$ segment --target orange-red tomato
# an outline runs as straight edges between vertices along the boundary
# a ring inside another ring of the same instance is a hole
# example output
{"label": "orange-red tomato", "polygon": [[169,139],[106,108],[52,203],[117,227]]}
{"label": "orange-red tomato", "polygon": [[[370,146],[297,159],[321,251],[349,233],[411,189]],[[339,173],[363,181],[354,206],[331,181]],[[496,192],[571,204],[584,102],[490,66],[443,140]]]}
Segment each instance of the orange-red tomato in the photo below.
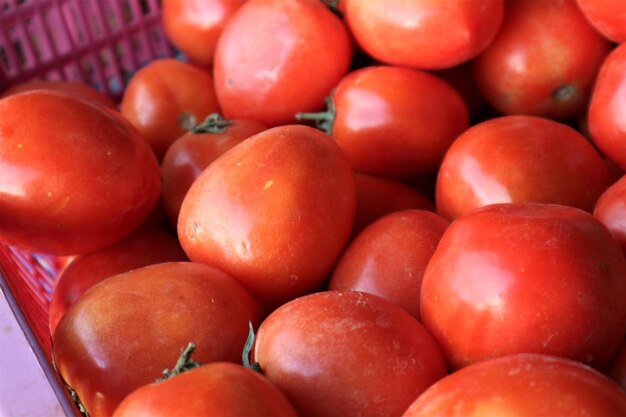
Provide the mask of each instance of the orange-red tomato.
{"label": "orange-red tomato", "polygon": [[619,180],[609,186],[600,196],[594,209],[594,214],[611,232],[620,244],[626,255],[626,176],[622,176]]}
{"label": "orange-red tomato", "polygon": [[619,0],[577,0],[577,4],[584,15],[594,27],[598,31],[607,38],[616,43],[621,43],[626,41],[626,2]]}
{"label": "orange-red tomato", "polygon": [[75,93],[92,100],[109,108],[115,109],[117,105],[110,97],[91,86],[85,83],[62,81],[29,81],[31,82],[21,83],[9,88],[2,93],[1,97],[5,97],[13,94],[28,91],[44,89],[59,90],[72,93]]}

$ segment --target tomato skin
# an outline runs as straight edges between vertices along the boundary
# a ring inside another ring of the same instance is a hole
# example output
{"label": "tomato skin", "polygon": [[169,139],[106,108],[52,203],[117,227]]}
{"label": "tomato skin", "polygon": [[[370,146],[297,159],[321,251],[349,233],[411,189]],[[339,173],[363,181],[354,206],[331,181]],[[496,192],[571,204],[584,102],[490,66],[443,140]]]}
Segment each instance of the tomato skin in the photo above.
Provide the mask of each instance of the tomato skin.
{"label": "tomato skin", "polygon": [[356,207],[356,195],[353,172],[348,160],[332,138],[317,129],[301,125],[287,125],[269,129],[249,138],[209,165],[192,185],[182,204],[178,224],[178,235],[183,248],[191,260],[216,265],[240,280],[256,299],[269,308],[316,289],[322,284],[347,242],[353,225]]}
{"label": "tomato skin", "polygon": [[586,109],[597,71],[611,48],[611,44],[590,25],[577,7],[575,0],[554,1],[534,0],[517,0],[507,2],[504,22],[500,31],[490,46],[473,61],[474,76],[480,90],[487,101],[502,114],[523,114],[539,116],[560,120],[582,114]]}
{"label": "tomato skin", "polygon": [[420,323],[398,306],[374,295],[351,291],[346,292],[328,291],[300,297],[279,307],[264,320],[258,331],[254,354],[266,377],[285,393],[301,417],[399,416],[419,393],[446,374],[445,364],[438,347]]}
{"label": "tomato skin", "polygon": [[145,229],[141,229],[130,236],[108,247],[89,253],[74,257],[63,270],[55,282],[49,308],[49,323],[51,335],[53,333],[59,321],[66,311],[72,305],[90,288],[97,283],[111,276],[145,266],[158,263],[172,261],[187,261],[187,258],[176,237],[170,234],[160,231]]}
{"label": "tomato skin", "polygon": [[183,52],[192,62],[209,67],[212,63],[217,41],[225,24],[246,0],[162,0],[161,8],[163,28],[169,41],[179,50]]}
{"label": "tomato skin", "polygon": [[594,27],[597,30],[604,36],[615,43],[621,43],[626,41],[626,3],[619,0],[577,0],[577,3],[582,13]]}
{"label": "tomato skin", "polygon": [[588,128],[594,142],[603,153],[622,168],[626,170],[626,116],[623,111],[626,98],[626,46],[622,43],[612,51],[603,63],[598,74],[588,110]]}
{"label": "tomato skin", "polygon": [[87,84],[78,82],[56,81],[31,81],[24,83],[18,84],[2,92],[0,97],[4,97],[22,92],[44,89],[60,90],[69,93],[75,93],[92,100],[106,107],[113,109],[117,107],[116,103],[110,97]]}
{"label": "tomato skin", "polygon": [[352,72],[342,79],[332,95],[336,111],[331,133],[348,156],[356,172],[402,180],[413,180],[435,172],[452,141],[470,125],[467,107],[457,91],[441,79],[427,72],[394,66],[369,66]]}
{"label": "tomato skin", "polygon": [[160,161],[172,142],[185,133],[184,129],[181,125],[181,116],[189,113],[198,123],[211,113],[219,112],[219,106],[215,92],[213,77],[209,71],[175,59],[157,59],[149,63],[134,74],[124,92],[120,106],[120,112],[138,129],[141,134],[150,144],[155,154]]}
{"label": "tomato skin", "polygon": [[438,213],[452,220],[478,207],[495,203],[516,203],[529,202],[571,205],[592,212],[598,198],[611,182],[611,174],[602,157],[584,136],[571,127],[552,120],[531,116],[519,115],[493,118],[473,126],[458,137],[446,154],[439,170],[436,186],[436,203]]}
{"label": "tomato skin", "polygon": [[209,416],[232,417],[297,417],[296,412],[283,394],[264,377],[259,373],[236,364],[225,362],[213,362],[188,371],[162,382],[146,385],[129,394],[116,409],[112,417],[168,417]]}
{"label": "tomato skin", "polygon": [[224,115],[227,119],[251,119],[273,126],[294,123],[296,113],[316,111],[322,107],[325,99],[350,66],[352,57],[352,45],[345,24],[320,1],[295,0],[274,1],[270,0],[248,0],[229,21],[224,29],[216,47],[214,68],[215,86],[218,99]]}
{"label": "tomato skin", "polygon": [[419,320],[419,304],[421,281],[427,265],[444,231],[449,226],[449,221],[435,213],[424,210],[402,210],[385,215],[369,225],[351,242],[340,259],[329,282],[329,289],[340,291],[353,290],[366,292],[382,297],[399,305]]}
{"label": "tomato skin", "polygon": [[420,303],[422,321],[441,346],[451,368],[457,369],[485,359],[516,353],[532,353],[549,354],[575,359],[599,368],[606,364],[626,333],[626,261],[620,247],[607,229],[590,213],[568,206],[534,203],[496,204],[481,208],[459,218],[447,228],[424,273]]}
{"label": "tomato skin", "polygon": [[71,255],[88,252],[110,245],[127,236],[140,226],[155,205],[160,193],[160,173],[158,164],[150,149],[134,128],[115,111],[68,93],[48,90],[38,90],[12,95],[0,100],[0,224],[0,239],[23,250],[61,255]]}
{"label": "tomato skin", "polygon": [[169,262],[144,267],[108,278],[91,288],[65,313],[52,337],[53,355],[58,370],[64,381],[74,389],[92,417],[111,416],[118,403],[132,391],[161,377],[162,370],[174,366],[182,348],[192,341],[196,346],[194,359],[203,363],[222,361],[239,361],[248,332],[248,323],[258,324],[261,314],[260,306],[232,277],[214,267],[187,262]]}
{"label": "tomato skin", "polygon": [[359,45],[372,56],[381,61],[390,64],[430,70],[448,68],[468,61],[486,48],[496,35],[502,23],[504,12],[504,0],[475,0],[471,1],[457,0],[437,1],[371,0],[367,1],[355,0],[346,0],[344,5],[346,21]]}
{"label": "tomato skin", "polygon": [[170,223],[176,227],[181,204],[192,183],[208,165],[228,150],[255,134],[267,129],[265,125],[258,122],[246,120],[233,120],[231,125],[224,128],[224,132],[218,133],[201,133],[187,132],[174,141],[166,153],[161,164],[161,170],[163,179],[162,194],[164,208]]}
{"label": "tomato skin", "polygon": [[519,354],[494,359],[478,363],[453,373],[437,382],[425,392],[408,408],[403,417],[447,416],[452,417],[480,417],[573,416],[617,416],[626,414],[626,393],[615,383],[599,372],[578,362],[556,357],[533,354]]}
{"label": "tomato skin", "polygon": [[595,217],[606,226],[617,240],[626,255],[626,174],[607,188],[599,198],[593,212]]}

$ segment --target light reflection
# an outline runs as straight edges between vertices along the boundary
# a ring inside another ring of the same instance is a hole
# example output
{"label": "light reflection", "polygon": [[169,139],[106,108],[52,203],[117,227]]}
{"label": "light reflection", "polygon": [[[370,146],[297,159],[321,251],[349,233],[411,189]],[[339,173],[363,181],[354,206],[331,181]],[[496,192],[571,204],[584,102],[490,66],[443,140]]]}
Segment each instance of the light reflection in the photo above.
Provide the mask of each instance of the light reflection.
{"label": "light reflection", "polygon": [[481,205],[496,203],[507,203],[512,202],[512,198],[507,187],[498,181],[494,176],[490,175],[483,170],[481,165],[476,159],[471,156],[464,156],[459,162],[460,177],[464,179],[469,185],[476,202]]}
{"label": "light reflection", "polygon": [[344,121],[348,129],[352,131],[356,131],[378,127],[385,124],[388,117],[387,101],[375,93],[364,89],[354,88],[345,93],[344,100],[347,102],[345,107],[351,109],[348,116]]}
{"label": "light reflection", "polygon": [[2,173],[2,177],[0,179],[0,196],[8,196],[16,198],[26,198],[31,184],[38,178],[38,174],[37,169],[30,167],[12,165],[5,161],[0,160],[0,173]]}

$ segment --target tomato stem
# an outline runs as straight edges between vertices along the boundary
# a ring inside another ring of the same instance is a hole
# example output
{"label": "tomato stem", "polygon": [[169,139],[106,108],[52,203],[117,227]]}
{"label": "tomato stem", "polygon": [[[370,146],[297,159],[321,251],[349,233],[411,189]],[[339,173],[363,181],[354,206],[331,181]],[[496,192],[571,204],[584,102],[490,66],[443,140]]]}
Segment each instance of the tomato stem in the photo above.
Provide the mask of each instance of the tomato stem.
{"label": "tomato stem", "polygon": [[251,363],[250,358],[251,351],[254,344],[255,336],[254,330],[253,326],[251,322],[249,322],[249,331],[248,336],[246,340],[242,354],[242,362],[245,367],[259,373],[263,373],[259,363],[257,362]]}
{"label": "tomato stem", "polygon": [[224,133],[233,123],[232,121],[225,119],[218,113],[213,113],[207,116],[203,122],[192,127],[190,131],[194,133]]}
{"label": "tomato stem", "polygon": [[201,363],[191,360],[191,356],[196,348],[195,344],[189,341],[189,344],[182,350],[178,360],[177,361],[174,368],[172,370],[166,369],[162,371],[163,377],[157,379],[157,382],[161,382],[178,375],[191,369],[201,366]]}
{"label": "tomato stem", "polygon": [[330,96],[325,99],[326,109],[325,111],[314,113],[316,112],[305,112],[297,113],[295,117],[297,121],[298,120],[310,120],[315,121],[315,126],[329,135],[332,134],[333,126],[336,115],[336,110],[335,105],[333,100]]}

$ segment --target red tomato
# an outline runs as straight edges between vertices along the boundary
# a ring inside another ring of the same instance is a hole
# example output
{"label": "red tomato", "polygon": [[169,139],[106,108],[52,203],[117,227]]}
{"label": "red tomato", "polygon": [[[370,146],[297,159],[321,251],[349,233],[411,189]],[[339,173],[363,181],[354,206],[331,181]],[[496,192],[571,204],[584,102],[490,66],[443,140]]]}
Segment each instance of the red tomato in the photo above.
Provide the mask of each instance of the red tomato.
{"label": "red tomato", "polygon": [[436,185],[436,203],[438,213],[450,219],[454,219],[478,207],[495,203],[512,203],[525,202],[554,203],[574,206],[591,212],[598,198],[610,183],[611,175],[602,157],[584,136],[569,126],[544,118],[520,115],[494,118],[473,126],[461,135],[452,145],[445,156],[440,168]]}
{"label": "red tomato", "polygon": [[432,212],[423,210],[402,210],[387,215],[375,221],[363,230],[346,249],[335,269],[329,284],[329,290],[353,290],[366,292],[379,296],[395,303],[402,307],[414,317],[419,318],[419,301],[422,278],[426,267],[443,233],[449,224],[448,220]]}
{"label": "red tomato", "polygon": [[547,417],[562,416],[578,417],[589,416],[617,416],[626,415],[626,393],[620,387],[605,376],[581,363],[560,358],[533,354],[520,354],[490,360],[467,367],[444,378],[433,385],[416,400],[403,415],[403,417],[445,416],[450,417],[514,417],[543,416]]}
{"label": "red tomato", "polygon": [[352,57],[352,44],[346,28],[341,20],[336,16],[320,1],[298,0],[248,0],[229,21],[224,29],[216,47],[214,66],[215,88],[224,116],[229,119],[248,119],[260,121],[270,126],[292,123],[297,112],[318,111],[335,85],[348,70]]}
{"label": "red tomato", "polygon": [[53,333],[59,321],[69,307],[75,303],[81,295],[97,283],[111,276],[145,266],[158,263],[172,261],[186,261],[187,258],[176,237],[165,232],[143,229],[111,246],[86,254],[75,256],[61,273],[55,282],[49,308],[49,323],[51,335]]}
{"label": "red tomato", "polygon": [[360,233],[363,229],[374,221],[383,216],[399,210],[412,209],[421,209],[434,211],[434,204],[426,197],[414,188],[401,182],[390,179],[362,174],[355,174],[355,181],[357,200],[356,212],[352,235],[355,236]]}
{"label": "red tomato", "polygon": [[191,118],[197,122],[203,120],[208,115],[219,111],[212,75],[209,71],[194,66],[188,63],[172,59],[160,59],[151,62],[134,74],[124,92],[120,106],[120,111],[139,131],[152,147],[160,161],[173,141],[185,133],[183,125],[185,116]]}
{"label": "red tomato", "polygon": [[0,100],[0,225],[0,240],[28,251],[67,255],[89,252],[112,244],[127,236],[140,226],[155,205],[160,193],[160,171],[156,160],[149,147],[132,126],[115,111],[68,93],[48,90],[37,90],[13,95]]}
{"label": "red tomato", "polygon": [[607,363],[626,333],[626,261],[620,247],[606,228],[590,213],[568,206],[532,203],[520,204],[497,204],[478,209],[458,219],[447,228],[424,274],[420,302],[422,322],[436,338],[452,368],[457,369],[485,359],[517,353],[535,353],[556,355],[578,360],[599,367]]}
{"label": "red tomato", "polygon": [[212,65],[216,44],[225,24],[246,0],[162,0],[161,6],[163,29],[168,39],[178,50],[182,52],[193,62],[206,66]]}
{"label": "red tomato", "polygon": [[617,350],[615,354],[606,368],[605,372],[609,377],[615,381],[624,389],[626,389],[626,339],[624,339]]}
{"label": "red tomato", "polygon": [[255,348],[255,356],[265,376],[285,393],[301,417],[399,416],[417,396],[433,383],[445,375],[446,369],[441,353],[431,336],[417,320],[395,304],[373,295],[359,292],[342,292],[330,291],[304,296],[282,305],[266,318],[259,328]]}
{"label": "red tomato", "polygon": [[453,87],[461,96],[464,100],[468,109],[470,120],[475,119],[480,119],[486,117],[486,113],[490,110],[485,99],[480,91],[472,74],[472,61],[471,61],[446,69],[434,72],[433,74],[444,80]]}
{"label": "red tomato", "polygon": [[344,0],[345,15],[347,23],[359,45],[369,54],[381,61],[386,63],[423,69],[437,69],[448,68],[466,62],[480,53],[492,42],[502,23],[504,12],[504,0],[446,0],[432,1],[422,0],[416,1],[394,0]]}
{"label": "red tomato", "polygon": [[115,411],[112,417],[170,417],[179,416],[183,417],[200,416],[243,417],[297,417],[296,413],[284,394],[259,373],[236,364],[224,362],[215,362],[188,371],[164,381],[143,386],[133,392],[124,399]]}
{"label": "red tomato", "polygon": [[583,14],[595,28],[604,36],[614,42],[619,43],[626,41],[626,2],[619,0],[577,0],[578,5]]}
{"label": "red tomato", "polygon": [[626,255],[626,174],[606,189],[598,200],[594,210],[594,214],[611,232],[620,244]]}
{"label": "red tomato", "polygon": [[232,277],[214,267],[186,262],[173,262],[148,266],[108,278],[93,287],[72,306],[60,321],[52,339],[53,355],[57,369],[65,382],[74,389],[91,417],[111,416],[122,399],[136,389],[159,378],[163,370],[175,363],[181,349],[192,341],[196,346],[196,360],[202,363],[222,361],[240,361],[250,322],[257,325],[261,314],[260,306]]}
{"label": "red tomato", "polygon": [[605,155],[619,165],[622,169],[626,169],[626,115],[624,111],[626,100],[626,45],[622,44],[611,52],[604,62],[597,77],[588,112],[588,127],[594,142]]}
{"label": "red tomato", "polygon": [[[332,97],[333,103],[328,115],[329,123],[327,130],[337,141],[349,158],[356,172],[403,180],[413,180],[436,171],[446,151],[454,139],[470,125],[467,107],[457,91],[441,79],[427,72],[392,66],[371,66],[356,70],[344,77],[335,90]],[[301,119],[311,116],[300,115]]]}
{"label": "red tomato", "polygon": [[179,217],[178,234],[183,248],[191,260],[216,265],[237,278],[258,301],[271,308],[302,294],[315,290],[322,284],[342,252],[351,232],[355,215],[356,197],[353,171],[348,161],[334,140],[319,130],[301,125],[288,125],[269,129],[247,139],[207,167],[192,185],[183,202]]}
{"label": "red tomato", "polygon": [[33,81],[29,82],[18,84],[4,91],[0,97],[4,97],[18,93],[35,90],[46,89],[58,90],[66,92],[75,93],[112,109],[116,109],[116,104],[110,97],[87,84],[78,82],[56,81]]}
{"label": "red tomato", "polygon": [[254,134],[259,133],[268,127],[258,122],[246,120],[235,120],[231,121],[223,119],[217,114],[212,114],[204,122],[174,141],[166,153],[161,164],[163,187],[162,196],[165,210],[170,223],[176,227],[181,204],[192,183],[208,165],[228,150]]}
{"label": "red tomato", "polygon": [[507,2],[504,22],[497,36],[487,49],[473,61],[475,79],[486,100],[497,110],[504,114],[526,114],[558,119],[562,119],[578,115],[585,111],[597,71],[612,45],[590,25],[577,7],[575,0],[552,1],[538,0],[517,0]]}

